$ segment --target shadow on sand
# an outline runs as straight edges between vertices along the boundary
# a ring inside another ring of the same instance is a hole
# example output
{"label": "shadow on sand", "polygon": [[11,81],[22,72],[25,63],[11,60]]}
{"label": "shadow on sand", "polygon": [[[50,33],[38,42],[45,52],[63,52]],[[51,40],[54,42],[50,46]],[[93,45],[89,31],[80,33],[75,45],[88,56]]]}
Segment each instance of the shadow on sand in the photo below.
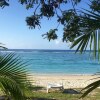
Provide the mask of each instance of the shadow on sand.
{"label": "shadow on sand", "polygon": [[70,94],[81,94],[81,92],[73,89],[64,89],[63,93]]}

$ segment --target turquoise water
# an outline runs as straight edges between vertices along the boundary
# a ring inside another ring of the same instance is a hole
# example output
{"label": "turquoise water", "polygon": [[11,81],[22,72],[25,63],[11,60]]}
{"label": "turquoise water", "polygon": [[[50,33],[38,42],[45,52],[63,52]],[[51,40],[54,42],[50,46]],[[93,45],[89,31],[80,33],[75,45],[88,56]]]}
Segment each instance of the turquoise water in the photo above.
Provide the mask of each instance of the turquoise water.
{"label": "turquoise water", "polygon": [[39,73],[46,74],[93,74],[99,71],[100,71],[100,63],[99,65],[98,61],[92,59],[92,55],[90,58],[90,54],[91,53],[87,52],[83,54],[82,55],[78,53],[76,54],[75,55],[75,51],[59,50],[8,50],[8,52],[15,52],[25,61],[30,64],[28,67],[28,68],[32,73],[36,73],[41,74]]}

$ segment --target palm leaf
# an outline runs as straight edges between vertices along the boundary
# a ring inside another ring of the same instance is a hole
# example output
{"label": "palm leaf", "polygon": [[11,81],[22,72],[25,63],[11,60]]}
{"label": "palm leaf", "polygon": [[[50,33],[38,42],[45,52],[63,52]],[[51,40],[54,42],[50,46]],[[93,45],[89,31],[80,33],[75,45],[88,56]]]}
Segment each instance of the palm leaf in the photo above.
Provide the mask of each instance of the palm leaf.
{"label": "palm leaf", "polygon": [[99,29],[97,33],[98,35],[98,59],[100,59],[100,36]]}
{"label": "palm leaf", "polygon": [[[90,16],[97,19],[100,19],[100,15],[94,12],[84,9],[86,12],[81,12],[84,13],[86,15]],[[88,12],[88,13],[87,14],[87,12]]]}
{"label": "palm leaf", "polygon": [[27,70],[25,69],[26,67],[26,63],[22,61],[19,57],[14,54],[10,53],[11,54],[4,54],[0,55],[0,87],[4,93],[13,98],[13,100],[25,100],[25,91],[29,91],[28,88],[28,87],[30,84],[29,85],[29,80],[27,79],[28,73],[27,75]]}
{"label": "palm leaf", "polygon": [[5,44],[0,43],[0,48],[3,49],[8,49],[2,45],[4,45]]}
{"label": "palm leaf", "polygon": [[99,31],[100,27],[100,15],[94,12],[87,10],[84,9],[85,12],[83,12],[81,13],[85,14],[80,17],[80,24],[79,22],[80,26],[80,29],[82,33],[83,34],[81,34],[78,36],[77,37],[73,42],[72,46],[70,47],[72,48],[76,46],[77,44],[78,46],[76,50],[77,51],[75,52],[80,51],[81,53],[86,50],[88,43],[90,46],[90,52],[93,48],[94,53],[93,51],[94,55],[94,58],[98,57],[98,61],[100,58],[100,35]]}
{"label": "palm leaf", "polygon": [[[72,49],[74,46],[78,45],[78,47],[77,47],[76,52],[80,51],[82,53],[83,51],[86,50],[86,47],[87,47],[91,35],[90,33],[89,34],[84,34],[75,40],[71,46]],[[79,45],[78,44],[79,44]]]}
{"label": "palm leaf", "polygon": [[[80,20],[81,20],[79,24],[80,24],[80,29],[82,33],[83,34],[81,34],[74,40],[72,45],[71,48],[75,47],[77,44],[78,46],[76,50],[77,51],[75,52],[80,51],[82,54],[84,50],[85,51],[87,47],[87,45],[90,45],[90,51],[93,50],[94,57],[96,60],[97,56],[99,61],[100,59],[100,30],[99,32],[100,28],[100,14],[98,14],[94,12],[86,10],[84,10],[86,11],[81,13],[85,14],[81,16]],[[83,89],[84,90],[86,90],[81,97],[82,98],[86,96],[88,94],[95,89],[100,86],[100,80],[99,80],[97,81],[96,81],[92,83]]]}
{"label": "palm leaf", "polygon": [[87,90],[85,92],[81,97],[82,98],[89,94],[89,93],[95,89],[100,86],[100,80],[99,80],[97,81],[96,81],[88,85],[88,86],[83,89],[83,90]]}
{"label": "palm leaf", "polygon": [[93,44],[93,49],[94,53],[93,51],[94,55],[95,60],[96,59],[97,53],[97,34],[95,30],[93,33],[93,41],[92,39],[93,43],[92,46]]}

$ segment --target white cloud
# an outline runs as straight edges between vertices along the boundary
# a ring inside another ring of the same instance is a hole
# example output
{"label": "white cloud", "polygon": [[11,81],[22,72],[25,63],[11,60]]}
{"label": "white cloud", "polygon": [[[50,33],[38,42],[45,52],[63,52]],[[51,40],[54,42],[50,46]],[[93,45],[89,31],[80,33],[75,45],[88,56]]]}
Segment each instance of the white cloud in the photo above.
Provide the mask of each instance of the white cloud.
{"label": "white cloud", "polygon": [[55,39],[55,44],[58,45],[61,43],[61,39],[57,39],[56,41]]}
{"label": "white cloud", "polygon": [[59,40],[55,40],[55,44],[59,45],[58,44],[61,42]]}

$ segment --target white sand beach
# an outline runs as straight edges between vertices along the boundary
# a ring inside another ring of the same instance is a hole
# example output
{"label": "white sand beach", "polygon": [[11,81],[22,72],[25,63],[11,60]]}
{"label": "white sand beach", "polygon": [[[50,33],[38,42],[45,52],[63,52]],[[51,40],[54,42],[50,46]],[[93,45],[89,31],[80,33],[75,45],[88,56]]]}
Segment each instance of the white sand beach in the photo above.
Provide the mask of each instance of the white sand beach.
{"label": "white sand beach", "polygon": [[63,84],[64,88],[83,88],[89,84],[99,79],[96,78],[99,77],[100,77],[99,75],[57,75],[51,74],[53,75],[47,74],[35,74],[37,75],[32,75],[30,78],[33,84],[33,85],[46,87],[49,83],[56,84],[56,83],[61,84]]}

